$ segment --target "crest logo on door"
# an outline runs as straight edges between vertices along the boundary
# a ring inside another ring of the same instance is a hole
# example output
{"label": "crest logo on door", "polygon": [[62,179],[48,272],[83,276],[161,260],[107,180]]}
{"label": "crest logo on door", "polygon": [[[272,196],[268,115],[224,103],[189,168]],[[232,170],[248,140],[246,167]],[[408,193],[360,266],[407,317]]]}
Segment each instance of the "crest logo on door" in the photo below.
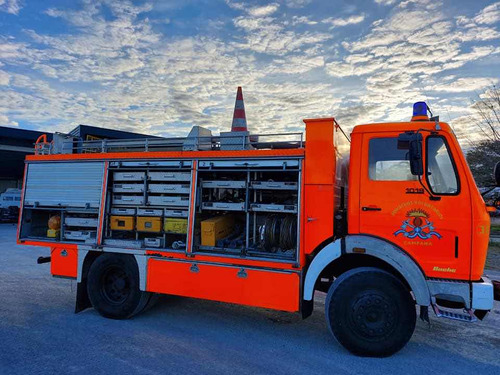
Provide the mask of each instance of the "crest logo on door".
{"label": "crest logo on door", "polygon": [[425,211],[421,209],[411,209],[406,214],[406,218],[403,222],[399,230],[394,233],[395,237],[401,234],[405,237],[411,239],[418,239],[427,240],[432,238],[433,236],[439,239],[442,237],[435,229],[432,222],[430,220],[430,215]]}

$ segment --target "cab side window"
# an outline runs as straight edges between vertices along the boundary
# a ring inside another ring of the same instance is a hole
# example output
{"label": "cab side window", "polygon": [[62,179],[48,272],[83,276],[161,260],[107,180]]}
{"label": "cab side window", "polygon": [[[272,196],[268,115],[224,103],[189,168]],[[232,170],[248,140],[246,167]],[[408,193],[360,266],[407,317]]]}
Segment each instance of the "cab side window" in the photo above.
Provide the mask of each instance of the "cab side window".
{"label": "cab side window", "polygon": [[427,160],[426,173],[428,183],[432,193],[442,195],[451,195],[458,194],[459,190],[459,181],[456,172],[455,167],[444,138],[440,136],[429,136],[426,141]]}
{"label": "cab side window", "polygon": [[410,165],[408,158],[408,150],[398,149],[397,147],[398,141],[396,137],[388,137],[386,138],[374,138],[369,140],[369,176],[371,180],[382,181],[413,181],[417,179],[414,175],[411,174]]}

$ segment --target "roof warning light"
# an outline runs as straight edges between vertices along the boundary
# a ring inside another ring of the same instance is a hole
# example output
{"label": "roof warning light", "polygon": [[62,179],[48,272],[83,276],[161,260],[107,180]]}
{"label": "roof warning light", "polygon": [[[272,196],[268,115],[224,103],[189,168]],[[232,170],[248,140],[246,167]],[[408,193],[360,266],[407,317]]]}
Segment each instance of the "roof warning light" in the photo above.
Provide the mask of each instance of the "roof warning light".
{"label": "roof warning light", "polygon": [[415,102],[413,106],[413,116],[411,120],[412,121],[429,121],[429,118],[427,114],[428,112],[428,107],[426,103],[424,102]]}

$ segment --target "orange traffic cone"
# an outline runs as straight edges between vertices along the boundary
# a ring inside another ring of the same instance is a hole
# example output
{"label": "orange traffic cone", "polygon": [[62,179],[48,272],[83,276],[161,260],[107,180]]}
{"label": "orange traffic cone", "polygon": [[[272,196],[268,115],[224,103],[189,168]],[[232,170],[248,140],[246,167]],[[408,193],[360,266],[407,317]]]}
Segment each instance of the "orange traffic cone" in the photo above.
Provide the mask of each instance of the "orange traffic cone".
{"label": "orange traffic cone", "polygon": [[236,98],[232,124],[231,131],[234,132],[243,131],[247,131],[247,126],[246,117],[243,98],[242,92],[242,88],[239,86],[237,89],[237,93]]}

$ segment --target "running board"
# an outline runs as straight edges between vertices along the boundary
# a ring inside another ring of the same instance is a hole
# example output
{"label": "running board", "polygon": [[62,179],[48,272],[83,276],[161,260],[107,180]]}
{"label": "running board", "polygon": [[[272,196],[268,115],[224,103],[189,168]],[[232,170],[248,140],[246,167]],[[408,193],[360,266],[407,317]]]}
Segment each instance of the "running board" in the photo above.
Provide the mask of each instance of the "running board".
{"label": "running board", "polygon": [[472,310],[464,310],[465,313],[456,313],[445,310],[441,310],[437,305],[433,304],[432,305],[433,309],[437,317],[441,317],[464,322],[472,323],[477,321],[477,319],[473,314]]}

